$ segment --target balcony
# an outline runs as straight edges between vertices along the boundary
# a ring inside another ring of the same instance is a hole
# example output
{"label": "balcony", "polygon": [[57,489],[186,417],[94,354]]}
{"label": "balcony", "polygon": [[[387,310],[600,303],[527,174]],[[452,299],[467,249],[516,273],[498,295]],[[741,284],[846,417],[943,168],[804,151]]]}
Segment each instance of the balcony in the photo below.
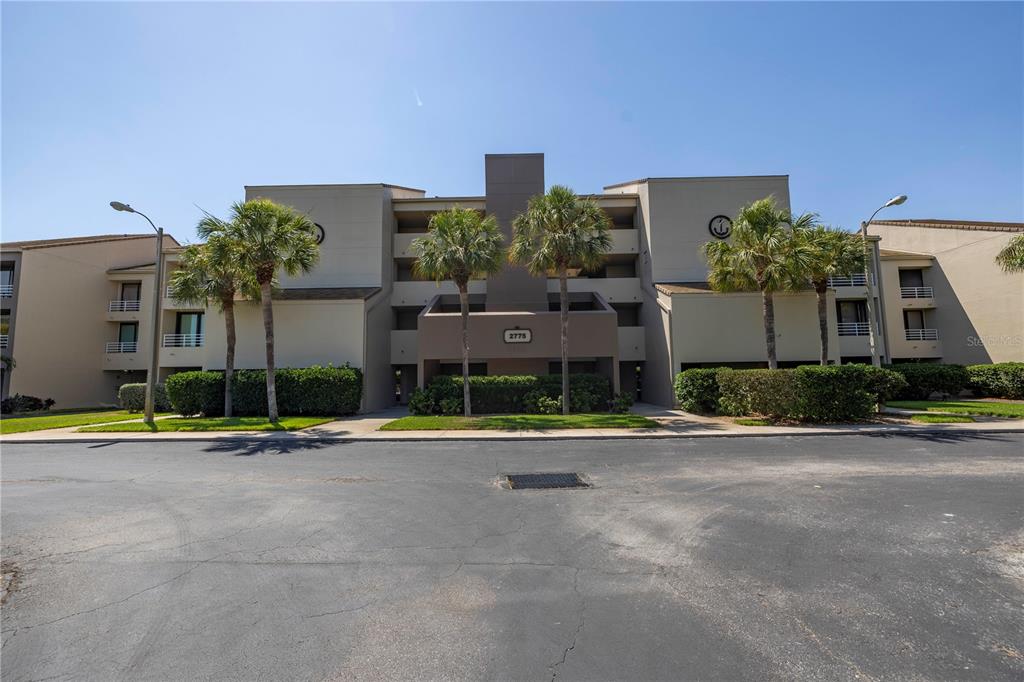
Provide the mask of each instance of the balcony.
{"label": "balcony", "polygon": [[900,294],[902,299],[911,299],[934,298],[933,288],[922,286],[920,287],[900,287]]}
{"label": "balcony", "polygon": [[391,330],[391,361],[392,365],[413,364],[417,363],[417,330]]}
{"label": "balcony", "polygon": [[112,313],[127,312],[140,312],[140,300],[111,300],[108,305],[108,312]]}
{"label": "balcony", "polygon": [[[568,278],[568,289],[570,293],[584,292],[600,294],[607,301],[612,303],[641,302],[640,279],[635,277],[610,277],[608,278]],[[547,292],[559,294],[559,280],[552,278],[547,280]]]}
{"label": "balcony", "polygon": [[0,349],[4,349],[8,348],[9,342],[9,335],[5,334],[0,336]]}
{"label": "balcony", "polygon": [[107,342],[105,345],[105,353],[110,354],[137,353],[138,348],[138,342]]}
{"label": "balcony", "polygon": [[613,229],[608,232],[611,239],[611,248],[609,253],[614,254],[637,254],[639,251],[639,231],[636,229]]}
{"label": "balcony", "polygon": [[641,326],[632,326],[630,327],[618,327],[618,359],[621,361],[645,361],[645,328]]}
{"label": "balcony", "polygon": [[938,340],[938,329],[905,329],[905,339],[908,341],[933,341]]}
{"label": "balcony", "polygon": [[14,288],[13,284],[4,284],[0,286],[0,298],[9,298],[13,297],[14,292]]}
{"label": "balcony", "polygon": [[839,336],[868,336],[870,333],[869,322],[839,322],[837,325]]}
{"label": "balcony", "polygon": [[197,347],[202,347],[204,344],[204,334],[163,334],[163,347],[170,347],[179,348],[184,347],[188,348]]}
{"label": "balcony", "polygon": [[843,276],[832,276],[828,278],[828,287],[832,288],[849,287],[862,287],[867,286],[868,278],[865,273],[855,273]]}
{"label": "balcony", "polygon": [[[395,281],[393,285],[391,301],[391,306],[424,306],[433,298],[438,295],[457,295],[458,291],[454,284],[450,281],[443,282],[439,285],[432,281]],[[486,280],[470,280],[468,290],[470,294],[482,294],[486,292]]]}

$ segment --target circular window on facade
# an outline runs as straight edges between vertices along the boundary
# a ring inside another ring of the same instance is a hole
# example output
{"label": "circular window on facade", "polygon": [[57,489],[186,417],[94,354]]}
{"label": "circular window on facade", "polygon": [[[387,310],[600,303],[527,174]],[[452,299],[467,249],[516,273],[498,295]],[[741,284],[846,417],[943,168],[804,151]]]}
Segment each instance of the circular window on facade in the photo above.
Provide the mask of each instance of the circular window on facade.
{"label": "circular window on facade", "polygon": [[318,223],[314,223],[316,230],[316,240],[317,244],[322,244],[325,238],[325,231],[322,225]]}
{"label": "circular window on facade", "polygon": [[725,239],[731,234],[732,222],[728,216],[722,215],[718,215],[710,220],[708,228],[711,235],[719,239]]}

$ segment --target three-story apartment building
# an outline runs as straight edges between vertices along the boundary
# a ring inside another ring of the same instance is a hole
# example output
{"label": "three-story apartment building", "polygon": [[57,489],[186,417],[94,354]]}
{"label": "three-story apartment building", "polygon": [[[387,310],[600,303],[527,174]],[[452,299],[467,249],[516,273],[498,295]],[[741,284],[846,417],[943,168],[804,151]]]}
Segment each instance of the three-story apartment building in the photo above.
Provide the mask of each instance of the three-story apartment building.
{"label": "three-story apartment building", "polygon": [[[543,154],[486,155],[483,196],[428,197],[423,190],[384,184],[246,186],[245,198],[265,197],[301,210],[318,225],[321,259],[311,274],[282,278],[274,302],[276,356],[278,367],[351,364],[365,372],[364,410],[375,410],[402,400],[437,374],[461,372],[461,338],[457,292],[450,282],[423,281],[414,270],[413,240],[426,235],[431,216],[455,205],[495,216],[507,238],[512,220],[546,185]],[[617,391],[632,391],[645,402],[672,405],[672,379],[679,370],[701,366],[765,366],[766,356],[760,295],[756,293],[712,293],[700,247],[710,240],[730,238],[731,219],[743,205],[772,194],[787,209],[790,201],[787,176],[650,178],[607,186],[593,197],[611,220],[612,249],[600,269],[570,273],[569,370],[604,373]],[[4,375],[4,391],[54,397],[61,407],[112,404],[119,383],[143,380],[151,341],[147,312],[153,285],[161,290],[159,378],[184,369],[223,369],[226,343],[223,317],[218,310],[179,302],[167,285],[182,249],[171,237],[164,243],[166,280],[154,285],[153,236],[138,235],[3,244],[4,353],[15,357],[17,367]],[[997,275],[989,250],[962,260],[974,261],[971,290],[957,276],[936,287],[935,263],[949,261],[943,249],[933,255],[920,243],[903,246],[901,228],[870,238],[873,277],[858,272],[834,278],[828,295],[830,362],[871,362],[867,298],[874,298],[876,350],[882,360],[979,361],[1022,358],[1019,344],[994,353],[950,354],[949,336],[959,323],[951,311],[976,307],[985,286],[1018,316],[969,315],[978,338],[1008,335],[1020,324],[1020,277]],[[560,369],[558,281],[509,266],[496,276],[469,282],[471,372],[483,374],[557,373]],[[776,295],[777,354],[781,366],[818,362],[819,334],[815,296],[810,290]],[[258,303],[238,301],[236,368],[262,368],[265,364],[264,330]]]}

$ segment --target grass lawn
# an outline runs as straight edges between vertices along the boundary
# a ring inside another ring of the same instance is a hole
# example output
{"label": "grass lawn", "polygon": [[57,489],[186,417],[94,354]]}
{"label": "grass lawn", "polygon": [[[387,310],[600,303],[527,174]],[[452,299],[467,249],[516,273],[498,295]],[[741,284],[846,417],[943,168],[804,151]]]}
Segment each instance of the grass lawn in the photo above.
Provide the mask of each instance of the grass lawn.
{"label": "grass lawn", "polygon": [[737,418],[735,421],[736,424],[746,426],[771,426],[772,424],[771,420],[760,418]]}
{"label": "grass lawn", "polygon": [[142,414],[129,412],[122,410],[113,410],[99,411],[93,410],[89,411],[53,413],[35,413],[24,416],[4,416],[0,422],[0,434],[10,434],[102,423],[141,418]]}
{"label": "grass lawn", "polygon": [[379,428],[383,431],[435,430],[538,430],[604,428],[652,428],[660,425],[655,421],[635,414],[583,413],[566,416],[560,415],[536,415],[532,414],[494,415],[477,417],[449,416],[408,416],[387,423]]}
{"label": "grass lawn", "polygon": [[1024,418],[1024,403],[993,402],[987,401],[891,401],[886,404],[895,408],[921,410],[933,412],[943,412],[1016,418],[1019,419]]}
{"label": "grass lawn", "polygon": [[919,423],[926,423],[930,424],[939,423],[968,423],[975,422],[974,418],[966,415],[942,414],[916,414],[911,416],[911,421]]}
{"label": "grass lawn", "polygon": [[184,431],[290,431],[302,429],[333,421],[335,417],[297,416],[284,416],[275,423],[269,422],[266,417],[173,418],[158,420],[151,426],[141,422],[130,422],[82,428],[78,432],[161,432]]}

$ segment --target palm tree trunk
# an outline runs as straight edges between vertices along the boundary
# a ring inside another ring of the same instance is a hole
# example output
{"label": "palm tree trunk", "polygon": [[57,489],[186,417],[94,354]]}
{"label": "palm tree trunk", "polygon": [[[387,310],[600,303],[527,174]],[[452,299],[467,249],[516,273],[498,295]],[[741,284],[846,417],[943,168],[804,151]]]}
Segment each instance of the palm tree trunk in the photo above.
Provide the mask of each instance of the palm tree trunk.
{"label": "palm tree trunk", "polygon": [[773,292],[766,290],[762,290],[763,308],[763,316],[769,369],[777,369],[776,346]]}
{"label": "palm tree trunk", "polygon": [[568,333],[569,311],[567,285],[567,270],[565,266],[559,269],[560,291],[560,317],[561,351],[562,393],[562,415],[570,415],[570,410],[568,344]]}
{"label": "palm tree trunk", "polygon": [[233,382],[236,335],[234,308],[233,296],[223,298],[222,307],[224,313],[226,332],[225,384],[224,403],[224,416],[230,418],[232,414]]}
{"label": "palm tree trunk", "polygon": [[278,410],[276,398],[274,354],[274,328],[273,319],[271,285],[270,281],[261,282],[261,300],[266,342],[266,379],[268,414],[269,420],[273,422],[278,421]]}
{"label": "palm tree trunk", "polygon": [[827,319],[827,284],[824,282],[819,283],[815,283],[820,339],[820,351],[821,349],[820,363],[823,367],[828,364],[829,350],[829,345]]}
{"label": "palm tree trunk", "polygon": [[469,313],[468,292],[465,284],[458,285],[459,291],[461,315],[462,335],[462,364],[463,384],[464,416],[468,417],[471,416],[471,407],[469,373],[469,346],[468,327]]}

